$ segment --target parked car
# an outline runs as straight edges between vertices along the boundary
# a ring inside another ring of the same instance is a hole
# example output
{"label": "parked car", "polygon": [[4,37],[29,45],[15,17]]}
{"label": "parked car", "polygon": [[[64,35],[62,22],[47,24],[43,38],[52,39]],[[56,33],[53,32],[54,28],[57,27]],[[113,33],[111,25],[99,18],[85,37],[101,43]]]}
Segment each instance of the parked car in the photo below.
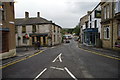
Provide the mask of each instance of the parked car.
{"label": "parked car", "polygon": [[70,43],[70,41],[68,40],[64,41],[67,43]]}

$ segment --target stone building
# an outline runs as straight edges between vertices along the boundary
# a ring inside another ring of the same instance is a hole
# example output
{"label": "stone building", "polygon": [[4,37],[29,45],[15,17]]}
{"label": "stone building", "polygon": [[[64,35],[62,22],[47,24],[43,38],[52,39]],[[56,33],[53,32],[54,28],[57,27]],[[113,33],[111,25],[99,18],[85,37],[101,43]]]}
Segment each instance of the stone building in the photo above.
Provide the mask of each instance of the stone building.
{"label": "stone building", "polygon": [[87,28],[88,26],[88,14],[86,15],[81,18],[80,19],[80,42],[84,44],[85,41],[84,34],[83,30]]}
{"label": "stone building", "polygon": [[16,55],[16,51],[15,36],[15,32],[14,17],[14,2],[10,1],[12,2],[0,2],[0,59],[3,59],[11,57]]}
{"label": "stone building", "polygon": [[[19,46],[30,46],[34,45],[35,42],[38,41],[40,42],[41,46],[51,46],[55,45],[60,44],[62,39],[61,34],[61,30],[62,28],[54,23],[51,22],[53,21],[49,21],[44,18],[40,17],[40,12],[37,12],[37,17],[29,17],[29,13],[27,12],[25,12],[25,18],[19,18],[21,19],[17,18],[15,21],[16,31],[16,45]],[[26,35],[29,38],[27,39],[26,40]]]}
{"label": "stone building", "polygon": [[102,46],[105,48],[111,49],[120,50],[120,1],[119,0],[116,2],[101,2],[102,14],[101,18],[101,22],[102,30],[101,28],[102,36]]}

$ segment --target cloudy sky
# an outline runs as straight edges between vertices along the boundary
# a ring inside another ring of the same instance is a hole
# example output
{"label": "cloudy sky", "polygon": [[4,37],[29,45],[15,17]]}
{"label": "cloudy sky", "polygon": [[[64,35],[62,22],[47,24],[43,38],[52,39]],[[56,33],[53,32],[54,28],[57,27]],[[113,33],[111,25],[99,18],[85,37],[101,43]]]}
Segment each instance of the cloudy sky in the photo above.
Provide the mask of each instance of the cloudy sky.
{"label": "cloudy sky", "polygon": [[16,0],[15,7],[15,17],[18,18],[23,18],[24,16],[24,12],[27,11],[29,12],[30,17],[35,17],[37,16],[37,12],[40,12],[40,16],[48,20],[51,20],[57,24],[64,28],[71,28],[75,27],[78,23],[80,18],[86,14],[87,12],[87,11],[91,10],[98,4],[100,0],[73,0]]}

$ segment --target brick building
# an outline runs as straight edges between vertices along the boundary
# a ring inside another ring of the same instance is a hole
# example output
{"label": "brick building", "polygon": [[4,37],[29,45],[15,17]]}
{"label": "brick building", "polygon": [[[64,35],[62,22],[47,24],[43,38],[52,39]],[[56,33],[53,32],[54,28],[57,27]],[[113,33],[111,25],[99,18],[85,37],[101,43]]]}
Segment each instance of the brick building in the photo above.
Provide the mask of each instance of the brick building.
{"label": "brick building", "polygon": [[0,19],[1,17],[0,22],[0,46],[1,44],[0,49],[0,58],[2,59],[11,57],[16,55],[16,51],[15,36],[15,32],[14,17],[14,2],[0,2]]}

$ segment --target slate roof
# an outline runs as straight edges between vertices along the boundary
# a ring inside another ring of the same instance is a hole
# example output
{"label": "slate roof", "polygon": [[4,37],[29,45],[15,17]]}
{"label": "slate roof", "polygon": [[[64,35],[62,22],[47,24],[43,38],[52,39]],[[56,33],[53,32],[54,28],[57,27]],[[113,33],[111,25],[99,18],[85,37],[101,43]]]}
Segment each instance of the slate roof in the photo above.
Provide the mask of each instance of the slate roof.
{"label": "slate roof", "polygon": [[15,24],[16,26],[27,25],[40,24],[51,24],[52,22],[45,19],[41,17],[35,17],[33,18],[21,18],[15,19]]}

